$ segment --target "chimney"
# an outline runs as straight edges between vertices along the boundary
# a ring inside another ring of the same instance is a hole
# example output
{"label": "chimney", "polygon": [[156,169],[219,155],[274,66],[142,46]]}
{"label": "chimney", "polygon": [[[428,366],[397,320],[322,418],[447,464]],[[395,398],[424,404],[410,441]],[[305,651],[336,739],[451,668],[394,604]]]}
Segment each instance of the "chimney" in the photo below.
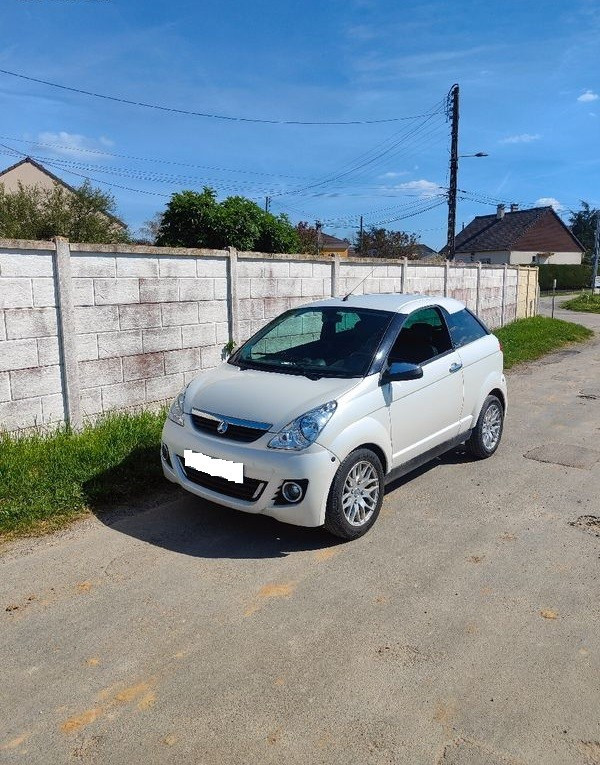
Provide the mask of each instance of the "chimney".
{"label": "chimney", "polygon": [[499,220],[503,219],[503,218],[505,214],[505,205],[503,204],[498,204],[497,209],[497,219]]}
{"label": "chimney", "polygon": [[511,213],[515,212],[519,210],[519,204],[517,203],[512,203],[510,206],[510,211]]}

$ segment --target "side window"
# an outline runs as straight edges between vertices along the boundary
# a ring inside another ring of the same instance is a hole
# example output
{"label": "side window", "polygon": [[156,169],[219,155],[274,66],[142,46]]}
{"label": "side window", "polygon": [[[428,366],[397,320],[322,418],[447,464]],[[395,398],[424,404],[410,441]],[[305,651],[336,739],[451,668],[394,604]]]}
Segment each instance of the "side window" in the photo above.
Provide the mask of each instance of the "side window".
{"label": "side window", "polygon": [[459,348],[489,334],[481,324],[470,312],[465,309],[448,315],[447,319],[454,346]]}
{"label": "side window", "polygon": [[389,356],[389,362],[398,362],[402,361],[417,364],[422,364],[452,349],[452,343],[444,319],[437,308],[431,307],[418,310],[409,315],[403,325]]}

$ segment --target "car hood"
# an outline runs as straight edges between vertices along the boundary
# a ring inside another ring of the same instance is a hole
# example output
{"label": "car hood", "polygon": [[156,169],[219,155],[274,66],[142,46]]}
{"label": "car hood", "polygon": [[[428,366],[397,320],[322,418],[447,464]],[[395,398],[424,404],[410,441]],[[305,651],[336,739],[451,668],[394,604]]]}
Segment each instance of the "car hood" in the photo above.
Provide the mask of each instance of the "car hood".
{"label": "car hood", "polygon": [[322,378],[318,380],[311,380],[303,376],[239,368],[231,364],[225,363],[214,369],[200,374],[192,380],[187,390],[184,408],[187,413],[195,409],[222,415],[272,424],[270,430],[275,432],[280,430],[291,421],[307,411],[332,400],[336,400],[356,386],[361,379]]}

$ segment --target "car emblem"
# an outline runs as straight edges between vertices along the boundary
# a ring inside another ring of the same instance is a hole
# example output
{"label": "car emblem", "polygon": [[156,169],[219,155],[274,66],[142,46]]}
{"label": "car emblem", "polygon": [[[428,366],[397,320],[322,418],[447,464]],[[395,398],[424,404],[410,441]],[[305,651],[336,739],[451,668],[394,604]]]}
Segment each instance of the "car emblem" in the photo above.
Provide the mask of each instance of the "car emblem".
{"label": "car emblem", "polygon": [[217,427],[217,433],[222,434],[223,434],[227,431],[228,427],[228,423],[225,421],[220,421]]}

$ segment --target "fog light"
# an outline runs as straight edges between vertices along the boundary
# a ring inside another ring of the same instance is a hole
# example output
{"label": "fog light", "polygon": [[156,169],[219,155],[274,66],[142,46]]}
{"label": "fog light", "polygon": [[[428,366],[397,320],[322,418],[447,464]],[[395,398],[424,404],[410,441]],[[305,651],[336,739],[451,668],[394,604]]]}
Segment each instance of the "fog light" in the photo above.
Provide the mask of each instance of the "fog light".
{"label": "fog light", "polygon": [[172,467],[172,466],[170,458],[169,450],[166,444],[163,442],[161,445],[161,453],[162,457],[166,464],[170,467]]}
{"label": "fog light", "polygon": [[293,481],[289,481],[284,483],[281,490],[283,498],[290,503],[295,503],[299,501],[302,497],[304,492],[303,488],[300,484]]}

